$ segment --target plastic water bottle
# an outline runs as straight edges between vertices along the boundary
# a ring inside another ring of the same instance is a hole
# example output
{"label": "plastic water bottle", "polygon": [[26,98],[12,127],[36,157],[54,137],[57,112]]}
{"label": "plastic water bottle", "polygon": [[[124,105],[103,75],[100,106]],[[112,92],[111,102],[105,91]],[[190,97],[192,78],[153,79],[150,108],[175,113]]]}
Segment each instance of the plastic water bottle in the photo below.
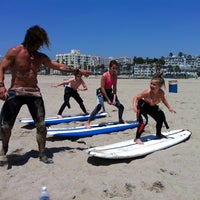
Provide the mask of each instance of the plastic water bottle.
{"label": "plastic water bottle", "polygon": [[40,200],[50,200],[49,194],[45,185],[44,187],[42,187],[40,195]]}

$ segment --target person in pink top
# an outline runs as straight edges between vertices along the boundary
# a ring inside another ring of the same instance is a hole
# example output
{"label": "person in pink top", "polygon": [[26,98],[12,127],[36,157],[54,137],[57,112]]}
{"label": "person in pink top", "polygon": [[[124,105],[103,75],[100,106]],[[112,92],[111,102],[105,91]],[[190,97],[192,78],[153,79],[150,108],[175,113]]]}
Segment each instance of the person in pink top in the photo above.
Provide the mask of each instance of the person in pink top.
{"label": "person in pink top", "polygon": [[119,67],[119,65],[116,60],[111,60],[109,66],[109,70],[102,75],[101,80],[101,87],[97,89],[97,93],[98,101],[97,105],[90,115],[90,117],[88,121],[86,123],[86,127],[89,128],[90,128],[90,122],[94,119],[96,115],[101,109],[104,105],[104,101],[106,101],[109,105],[113,105],[118,108],[118,111],[119,123],[124,123],[124,121],[122,117],[123,115],[124,107],[120,102],[117,96],[117,70]]}

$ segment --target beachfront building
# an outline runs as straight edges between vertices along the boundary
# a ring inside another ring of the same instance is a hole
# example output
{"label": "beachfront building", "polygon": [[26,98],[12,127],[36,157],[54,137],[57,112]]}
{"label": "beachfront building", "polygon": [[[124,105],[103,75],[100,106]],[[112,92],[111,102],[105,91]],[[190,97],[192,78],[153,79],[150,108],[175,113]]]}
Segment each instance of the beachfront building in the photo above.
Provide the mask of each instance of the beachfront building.
{"label": "beachfront building", "polygon": [[191,55],[187,56],[176,56],[175,55],[171,56],[165,57],[165,64],[166,68],[168,66],[179,66],[180,68],[180,70],[193,71],[197,69],[198,68],[200,68],[200,59],[199,55],[198,57],[192,57]]}
{"label": "beachfront building", "polygon": [[153,66],[149,64],[135,64],[133,69],[133,73],[132,76],[134,77],[138,77],[138,78],[140,77],[145,78],[152,77],[154,73],[155,75],[156,71],[156,67]]}
{"label": "beachfront building", "polygon": [[172,55],[174,56],[165,57],[164,61],[165,59],[165,66],[185,66],[186,64],[186,60],[184,56],[179,57],[177,56],[176,56]]}
{"label": "beachfront building", "polygon": [[[80,50],[78,50],[72,49],[70,53],[58,54],[56,54],[56,61],[60,63],[66,64],[67,66],[71,66],[78,69],[79,68],[91,70],[91,68],[94,68],[94,66],[100,65],[100,64],[102,61],[100,57],[98,56],[93,56],[85,54],[81,54]],[[60,74],[62,73],[55,70],[51,70],[51,74]]]}
{"label": "beachfront building", "polygon": [[115,59],[118,61],[116,62],[120,63],[121,66],[124,66],[128,64],[133,64],[133,58],[127,57],[120,57]]}
{"label": "beachfront building", "polygon": [[[114,59],[117,60],[120,65],[120,70],[117,72],[122,75],[129,75],[129,77],[150,77],[159,69],[164,70],[166,75],[172,76],[177,74],[196,73],[200,68],[200,56],[192,57],[191,55],[187,56],[183,54],[179,54],[178,56],[173,55],[173,54],[163,58],[164,60],[163,64],[161,63],[157,63],[158,59],[151,60],[155,62],[149,62],[143,58],[144,63],[140,62],[138,63],[134,61],[134,58],[126,57],[120,57],[116,58],[112,57],[105,58],[98,56],[94,56],[87,54],[81,54],[80,50],[72,49],[70,53],[56,54],[56,62],[63,63],[67,65],[75,68],[79,68],[86,69],[92,71],[96,75],[101,74],[107,70],[109,66],[110,61]],[[45,72],[41,74],[62,74],[62,72],[55,70],[51,69],[48,73],[44,68],[41,72]]]}
{"label": "beachfront building", "polygon": [[[177,56],[174,55],[172,56],[165,57],[165,65],[163,66],[170,68],[168,69],[168,72],[171,76],[171,74],[178,75],[183,75],[183,73],[186,77],[189,76],[193,76],[193,77],[197,76],[197,72],[199,68],[200,70],[200,56],[194,57],[190,55],[186,56],[187,55]],[[170,69],[171,67],[171,70],[169,70]]]}
{"label": "beachfront building", "polygon": [[[60,63],[67,64],[65,65],[71,66],[75,68],[80,68],[90,70],[94,72],[96,74],[101,74],[106,70],[108,69],[110,61],[114,59],[116,59],[119,63],[121,67],[122,65],[122,70],[126,68],[127,64],[129,64],[129,65],[133,63],[133,59],[128,57],[123,57],[117,58],[111,57],[105,58],[98,56],[94,56],[86,54],[81,54],[80,50],[78,50],[72,49],[70,53],[58,54],[56,54],[56,61]],[[62,74],[62,72],[55,70],[51,69],[50,75],[51,74]]]}

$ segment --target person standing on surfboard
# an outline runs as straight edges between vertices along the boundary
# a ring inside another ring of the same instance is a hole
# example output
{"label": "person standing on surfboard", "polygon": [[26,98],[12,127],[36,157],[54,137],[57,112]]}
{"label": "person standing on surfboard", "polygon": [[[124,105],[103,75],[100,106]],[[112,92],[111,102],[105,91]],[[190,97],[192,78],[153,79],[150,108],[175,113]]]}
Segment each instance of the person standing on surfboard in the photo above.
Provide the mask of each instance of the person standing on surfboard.
{"label": "person standing on surfboard", "polygon": [[101,80],[101,86],[98,90],[97,88],[98,103],[97,105],[90,115],[90,117],[88,121],[86,122],[86,126],[87,128],[91,128],[90,126],[90,122],[94,119],[96,115],[101,109],[104,105],[104,101],[106,101],[109,105],[113,105],[118,108],[118,111],[119,123],[124,123],[124,121],[122,117],[123,115],[124,107],[120,102],[117,96],[117,70],[119,67],[119,65],[116,60],[112,60],[109,64],[109,70],[102,75]]}
{"label": "person standing on surfboard", "polygon": [[[65,87],[64,98],[64,102],[61,106],[58,112],[58,118],[63,118],[62,115],[63,112],[66,106],[70,109],[71,107],[69,102],[70,98],[71,97],[72,97],[76,100],[83,112],[87,115],[88,113],[86,110],[85,105],[84,107],[83,101],[78,92],[76,91],[85,91],[88,89],[83,79],[82,80],[82,76],[79,72],[79,70],[78,68],[74,74],[75,77],[64,81],[58,84],[54,85],[51,86],[58,88],[56,87],[63,85],[68,85]],[[83,85],[82,86],[82,87],[79,86]]]}
{"label": "person standing on surfboard", "polygon": [[[38,146],[40,162],[41,161],[45,163],[50,163],[53,161],[47,157],[45,151],[47,130],[45,124],[45,111],[44,102],[40,90],[38,86],[37,74],[40,66],[44,65],[44,66],[64,72],[68,73],[72,73],[76,71],[76,69],[69,67],[65,65],[52,60],[46,55],[38,51],[43,46],[49,47],[50,43],[48,35],[44,29],[37,25],[27,28],[26,34],[22,43],[14,47],[10,48],[3,59],[0,64],[0,99],[5,101],[1,111],[0,122],[1,120],[1,129],[0,134],[2,141],[2,148],[0,152],[0,163],[7,163],[7,159],[6,154],[8,151],[8,146],[11,134],[11,131],[14,125],[17,116],[22,106],[22,105],[26,104],[32,117],[35,122],[35,126],[37,131],[36,138]],[[6,70],[10,70],[12,78],[10,87],[7,91],[4,84],[4,74]],[[89,71],[85,70],[80,70],[80,73],[86,76],[93,74]]]}
{"label": "person standing on surfboard", "polygon": [[163,123],[165,123],[167,129],[169,128],[167,124],[164,112],[159,108],[158,103],[163,102],[170,112],[175,113],[176,113],[176,111],[172,109],[165,97],[165,93],[161,88],[166,85],[165,84],[164,78],[162,77],[163,73],[164,72],[160,71],[155,74],[150,83],[150,88],[137,95],[133,98],[133,108],[134,110],[137,114],[137,119],[139,123],[139,127],[137,129],[135,140],[137,144],[143,144],[143,143],[140,138],[141,135],[144,130],[144,129],[148,122],[148,115],[150,115],[156,122],[156,135],[159,137],[165,137],[165,136],[161,134],[161,131]]}

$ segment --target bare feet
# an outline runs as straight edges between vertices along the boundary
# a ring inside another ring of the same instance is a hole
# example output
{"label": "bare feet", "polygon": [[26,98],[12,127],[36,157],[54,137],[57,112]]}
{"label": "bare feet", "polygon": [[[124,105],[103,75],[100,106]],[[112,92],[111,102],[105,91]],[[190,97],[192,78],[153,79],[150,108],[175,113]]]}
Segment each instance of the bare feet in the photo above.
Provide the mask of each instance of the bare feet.
{"label": "bare feet", "polygon": [[7,156],[5,155],[0,155],[0,166],[3,166],[7,164],[8,162]]}
{"label": "bare feet", "polygon": [[3,166],[7,164],[8,163],[8,159],[6,155],[7,151],[8,148],[4,149],[1,149],[0,154],[0,166]]}
{"label": "bare feet", "polygon": [[46,164],[52,164],[53,162],[53,160],[49,158],[44,154],[40,154],[39,156],[40,160],[41,161]]}
{"label": "bare feet", "polygon": [[57,115],[57,118],[62,119],[64,117],[61,115]]}
{"label": "bare feet", "polygon": [[86,124],[86,128],[88,129],[92,128],[90,126],[90,121],[87,121]]}
{"label": "bare feet", "polygon": [[140,140],[142,139],[136,138],[138,139],[135,139],[136,144],[142,144],[144,143]]}

